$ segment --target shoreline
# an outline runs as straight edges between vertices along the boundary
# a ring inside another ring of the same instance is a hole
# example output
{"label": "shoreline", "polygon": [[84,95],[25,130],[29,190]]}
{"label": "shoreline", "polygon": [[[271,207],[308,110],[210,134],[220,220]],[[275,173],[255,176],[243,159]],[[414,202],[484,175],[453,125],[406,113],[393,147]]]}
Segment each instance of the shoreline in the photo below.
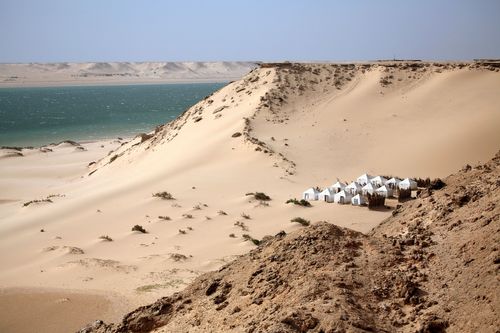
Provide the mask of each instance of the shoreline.
{"label": "shoreline", "polygon": [[24,150],[33,150],[58,146],[65,143],[70,144],[76,147],[78,146],[98,143],[107,141],[112,140],[117,140],[122,141],[125,143],[130,141],[134,139],[134,137],[138,135],[137,133],[135,136],[128,136],[106,137],[100,138],[92,140],[77,140],[67,139],[54,143],[54,142],[38,146],[28,146],[4,145],[0,146],[0,150],[15,150],[19,151]]}
{"label": "shoreline", "polygon": [[0,89],[19,88],[52,88],[61,87],[59,88],[68,87],[90,87],[113,86],[132,86],[139,85],[137,86],[150,85],[188,84],[213,83],[228,83],[232,81],[240,79],[240,77],[226,77],[228,78],[196,79],[181,79],[159,80],[133,80],[129,81],[117,80],[103,81],[99,80],[79,81],[81,80],[61,81],[46,81],[22,83],[21,82],[9,83],[0,81]]}

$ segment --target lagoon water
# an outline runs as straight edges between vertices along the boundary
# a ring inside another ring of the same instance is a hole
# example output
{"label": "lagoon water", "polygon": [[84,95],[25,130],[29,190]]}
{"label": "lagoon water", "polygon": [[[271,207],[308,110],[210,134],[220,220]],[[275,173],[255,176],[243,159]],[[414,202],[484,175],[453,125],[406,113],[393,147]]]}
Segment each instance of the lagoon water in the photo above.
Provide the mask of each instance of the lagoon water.
{"label": "lagoon water", "polygon": [[120,136],[130,136],[151,130],[157,125],[171,121],[188,108],[206,96],[223,87],[225,83],[198,83],[192,84],[131,85],[109,86],[48,87],[26,88],[0,88],[0,146],[38,146],[64,140],[87,141]]}

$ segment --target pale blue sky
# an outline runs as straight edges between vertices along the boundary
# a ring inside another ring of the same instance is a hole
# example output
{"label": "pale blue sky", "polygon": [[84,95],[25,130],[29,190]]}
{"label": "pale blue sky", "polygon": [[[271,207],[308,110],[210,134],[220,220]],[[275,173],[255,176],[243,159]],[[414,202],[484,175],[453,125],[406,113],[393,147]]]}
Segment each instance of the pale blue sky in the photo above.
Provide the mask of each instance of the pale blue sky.
{"label": "pale blue sky", "polygon": [[453,59],[500,58],[500,0],[423,0],[419,1],[393,0],[352,0],[348,1],[322,0],[182,0],[172,1],[135,0],[0,0],[0,62],[119,61],[172,61],[259,60],[266,61],[289,60],[365,60],[385,58]]}

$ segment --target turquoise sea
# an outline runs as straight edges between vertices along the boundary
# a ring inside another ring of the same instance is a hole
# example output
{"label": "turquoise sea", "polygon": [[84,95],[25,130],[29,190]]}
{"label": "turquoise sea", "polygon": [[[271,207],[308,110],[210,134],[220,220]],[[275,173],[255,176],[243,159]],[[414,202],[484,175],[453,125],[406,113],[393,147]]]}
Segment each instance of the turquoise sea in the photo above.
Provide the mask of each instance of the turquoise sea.
{"label": "turquoise sea", "polygon": [[87,86],[20,88],[0,88],[0,146],[38,146],[63,140],[86,141],[107,138],[125,137],[152,130],[157,125],[171,121],[188,108],[206,96],[223,87],[226,83],[197,83],[190,84],[134,85],[106,86]]}

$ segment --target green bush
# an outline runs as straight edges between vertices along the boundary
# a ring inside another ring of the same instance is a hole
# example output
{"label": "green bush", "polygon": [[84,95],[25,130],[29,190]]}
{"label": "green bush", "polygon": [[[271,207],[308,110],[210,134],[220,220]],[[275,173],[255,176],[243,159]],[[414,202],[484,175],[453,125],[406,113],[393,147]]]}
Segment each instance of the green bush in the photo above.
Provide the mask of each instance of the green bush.
{"label": "green bush", "polygon": [[243,234],[242,237],[245,241],[250,241],[255,245],[260,245],[261,241],[252,237],[248,234]]}
{"label": "green bush", "polygon": [[269,196],[262,192],[256,192],[254,193],[254,197],[256,200],[265,201],[269,201],[272,199]]}
{"label": "green bush", "polygon": [[158,197],[164,200],[174,200],[174,198],[171,193],[164,191],[162,192],[158,192],[154,194],[153,193],[153,197]]}
{"label": "green bush", "polygon": [[308,226],[310,225],[310,221],[300,217],[296,217],[291,220],[292,223],[298,223],[304,226]]}
{"label": "green bush", "polygon": [[305,207],[312,207],[311,203],[308,201],[303,199],[299,200],[298,200],[294,198],[286,201],[286,204],[293,203],[293,204]]}
{"label": "green bush", "polygon": [[140,225],[136,225],[134,226],[133,226],[131,230],[133,231],[137,231],[143,233],[147,233],[147,231]]}

